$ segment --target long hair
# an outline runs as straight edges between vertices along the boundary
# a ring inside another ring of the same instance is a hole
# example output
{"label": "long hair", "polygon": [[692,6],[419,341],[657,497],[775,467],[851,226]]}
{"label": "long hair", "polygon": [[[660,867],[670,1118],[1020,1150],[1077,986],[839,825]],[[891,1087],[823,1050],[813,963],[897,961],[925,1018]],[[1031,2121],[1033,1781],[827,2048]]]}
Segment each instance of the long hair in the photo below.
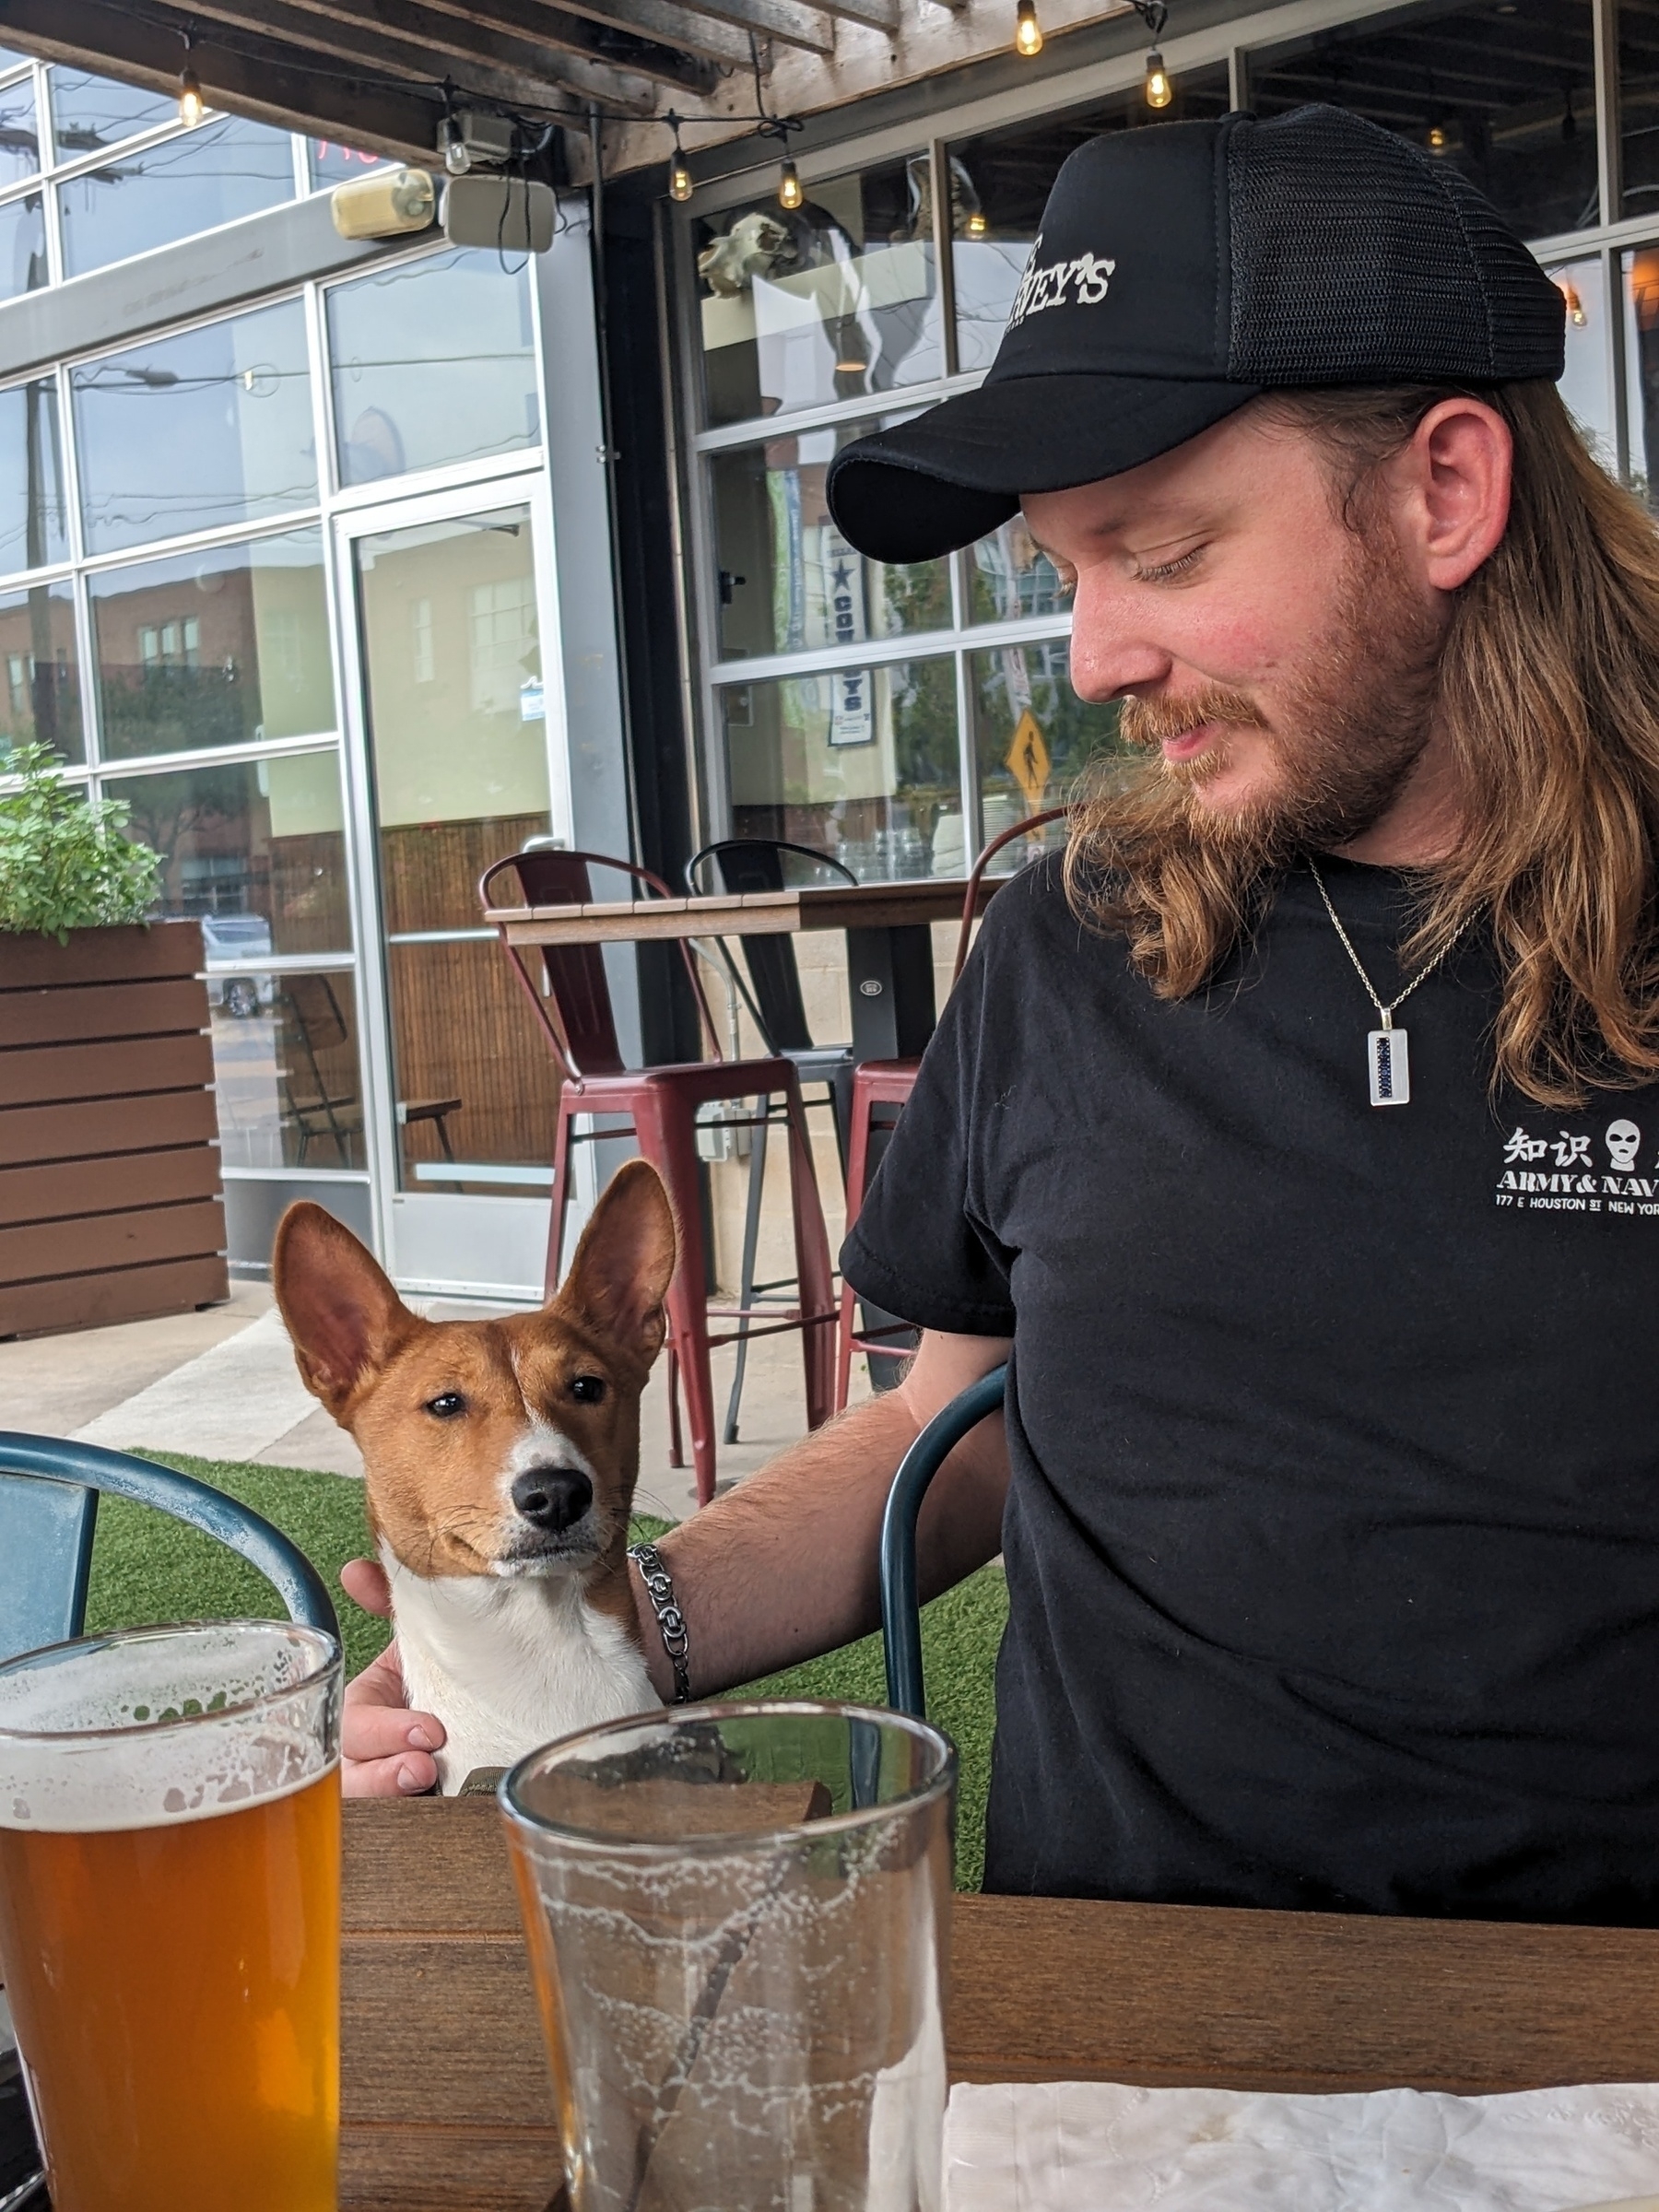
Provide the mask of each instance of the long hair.
{"label": "long hair", "polygon": [[[1406,445],[1432,405],[1459,394],[1479,397],[1501,414],[1514,440],[1508,526],[1495,552],[1457,593],[1435,674],[1431,714],[1451,747],[1464,825],[1457,851],[1427,873],[1419,923],[1401,955],[1407,967],[1430,959],[1477,916],[1491,936],[1502,982],[1492,1074],[1543,1105],[1581,1106],[1591,1088],[1639,1086],[1659,1077],[1659,535],[1647,511],[1596,464],[1550,382],[1278,393],[1257,404],[1275,420],[1310,432],[1330,456],[1344,520],[1364,529],[1368,488],[1381,464]],[[1166,999],[1197,991],[1256,920],[1265,895],[1258,859],[1194,839],[1156,762],[1082,797],[1065,859],[1066,893],[1081,919],[1127,937],[1133,963]]]}

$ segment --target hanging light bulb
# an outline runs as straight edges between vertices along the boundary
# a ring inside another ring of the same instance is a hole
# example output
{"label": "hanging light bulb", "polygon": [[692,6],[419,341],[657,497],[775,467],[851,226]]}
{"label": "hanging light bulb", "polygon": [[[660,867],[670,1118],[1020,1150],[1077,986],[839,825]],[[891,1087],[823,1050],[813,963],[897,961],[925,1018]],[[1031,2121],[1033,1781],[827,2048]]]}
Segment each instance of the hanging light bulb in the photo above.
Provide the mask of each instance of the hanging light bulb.
{"label": "hanging light bulb", "polygon": [[988,218],[982,211],[976,209],[968,216],[966,226],[966,235],[972,240],[982,240],[986,236],[988,229]]}
{"label": "hanging light bulb", "polygon": [[202,122],[205,112],[205,102],[200,83],[194,69],[187,64],[180,76],[179,114],[181,123],[187,127],[194,127]]}
{"label": "hanging light bulb", "polygon": [[1043,38],[1036,12],[1035,0],[1018,0],[1015,44],[1018,53],[1027,58],[1033,58],[1041,52]]}
{"label": "hanging light bulb", "polygon": [[780,206],[787,211],[798,210],[804,203],[804,191],[793,159],[785,157],[781,165],[780,177],[777,195]]}
{"label": "hanging light bulb", "polygon": [[694,183],[684,152],[677,144],[670,160],[668,174],[668,189],[671,199],[681,204],[689,201],[693,194]]}
{"label": "hanging light bulb", "polygon": [[1429,150],[1437,154],[1444,151],[1448,145],[1448,135],[1442,124],[1436,123],[1430,127],[1426,141]]}
{"label": "hanging light bulb", "polygon": [[1145,97],[1147,107],[1160,112],[1171,103],[1173,97],[1173,86],[1166,70],[1160,51],[1155,47],[1147,55],[1145,85]]}

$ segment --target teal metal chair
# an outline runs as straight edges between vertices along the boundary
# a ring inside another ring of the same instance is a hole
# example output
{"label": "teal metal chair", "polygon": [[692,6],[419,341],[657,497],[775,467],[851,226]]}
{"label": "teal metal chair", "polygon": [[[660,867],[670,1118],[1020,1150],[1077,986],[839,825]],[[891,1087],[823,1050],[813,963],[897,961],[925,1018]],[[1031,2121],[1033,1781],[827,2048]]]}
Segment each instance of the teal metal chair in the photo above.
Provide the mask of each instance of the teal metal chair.
{"label": "teal metal chair", "polygon": [[285,1535],[246,1506],[189,1476],[117,1452],[54,1438],[0,1431],[0,1660],[77,1636],[83,1630],[98,1497],[103,1491],[135,1500],[205,1532],[247,1559],[273,1583],[294,1621],[339,1637],[338,1621],[326,1587],[309,1560]]}
{"label": "teal metal chair", "polygon": [[949,1453],[974,1427],[1004,1403],[1007,1375],[1006,1364],[998,1366],[958,1395],[928,1423],[902,1460],[892,1483],[885,1511],[880,1543],[880,1595],[888,1706],[918,1719],[926,1719],[916,1559],[916,1529],[925,1491]]}

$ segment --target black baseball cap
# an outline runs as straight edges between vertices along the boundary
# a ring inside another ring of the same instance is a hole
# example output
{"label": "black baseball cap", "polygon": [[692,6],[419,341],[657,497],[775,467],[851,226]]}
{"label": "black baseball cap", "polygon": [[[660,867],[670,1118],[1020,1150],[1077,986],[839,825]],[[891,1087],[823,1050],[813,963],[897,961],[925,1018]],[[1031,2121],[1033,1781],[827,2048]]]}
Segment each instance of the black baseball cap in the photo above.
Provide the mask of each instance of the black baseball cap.
{"label": "black baseball cap", "polygon": [[1072,153],[1059,171],[996,358],[981,387],[842,449],[828,474],[829,502],[839,530],[861,552],[889,562],[929,559],[974,541],[1017,513],[1020,493],[1066,489],[1124,472],[1187,441],[1268,389],[1362,383],[1477,383],[1559,378],[1564,367],[1565,299],[1488,201],[1447,161],[1346,110],[1313,104],[1263,123],[1250,114],[1131,129],[1094,139]]}

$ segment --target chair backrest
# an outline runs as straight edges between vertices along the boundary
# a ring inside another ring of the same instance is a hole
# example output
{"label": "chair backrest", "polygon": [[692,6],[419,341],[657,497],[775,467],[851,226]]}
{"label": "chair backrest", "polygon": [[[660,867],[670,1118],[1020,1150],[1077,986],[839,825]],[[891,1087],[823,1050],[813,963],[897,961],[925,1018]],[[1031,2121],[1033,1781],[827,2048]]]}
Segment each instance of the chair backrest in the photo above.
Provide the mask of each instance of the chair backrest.
{"label": "chair backrest", "polygon": [[[519,949],[501,932],[502,940],[562,1073],[573,1081],[624,1073],[625,1065],[618,1037],[602,945],[594,944],[540,947],[545,990],[538,991]],[[539,846],[503,857],[484,871],[477,891],[486,912],[501,902],[495,886],[509,877],[516,879],[519,902],[527,906],[586,905],[594,901],[592,869],[616,870],[653,897],[672,897],[666,883],[641,865],[601,853]],[[721,1056],[712,1020],[689,950],[682,944],[682,956],[713,1056]]]}
{"label": "chair backrest", "polygon": [[[814,878],[856,884],[858,877],[840,862],[813,849],[780,840],[732,839],[707,845],[686,864],[687,888],[694,898],[716,889],[733,896],[780,891],[810,883]],[[753,995],[745,994],[768,1050],[774,1053],[810,1049],[814,1043],[806,1012],[794,937],[787,934],[745,936],[740,940]],[[731,955],[722,939],[722,949],[730,970]]]}
{"label": "chair backrest", "polygon": [[1040,812],[1010,826],[991,839],[979,853],[969,877],[953,969],[953,984],[960,976],[970,950],[982,883],[991,860],[1016,838],[1028,836],[1069,815],[1070,807],[1059,806]]}
{"label": "chair backrest", "polygon": [[888,1705],[919,1719],[926,1718],[916,1563],[916,1531],[919,1513],[927,1488],[948,1454],[968,1432],[1004,1403],[1007,1374],[1006,1364],[996,1367],[957,1396],[928,1423],[902,1459],[888,1493],[880,1536],[880,1596]]}
{"label": "chair backrest", "polygon": [[338,1622],[326,1588],[310,1561],[285,1535],[241,1502],[174,1470],[96,1446],[18,1432],[0,1432],[0,1661],[82,1633],[98,1495],[105,1490],[147,1504],[213,1536],[251,1562],[275,1585],[292,1619],[339,1638]]}

